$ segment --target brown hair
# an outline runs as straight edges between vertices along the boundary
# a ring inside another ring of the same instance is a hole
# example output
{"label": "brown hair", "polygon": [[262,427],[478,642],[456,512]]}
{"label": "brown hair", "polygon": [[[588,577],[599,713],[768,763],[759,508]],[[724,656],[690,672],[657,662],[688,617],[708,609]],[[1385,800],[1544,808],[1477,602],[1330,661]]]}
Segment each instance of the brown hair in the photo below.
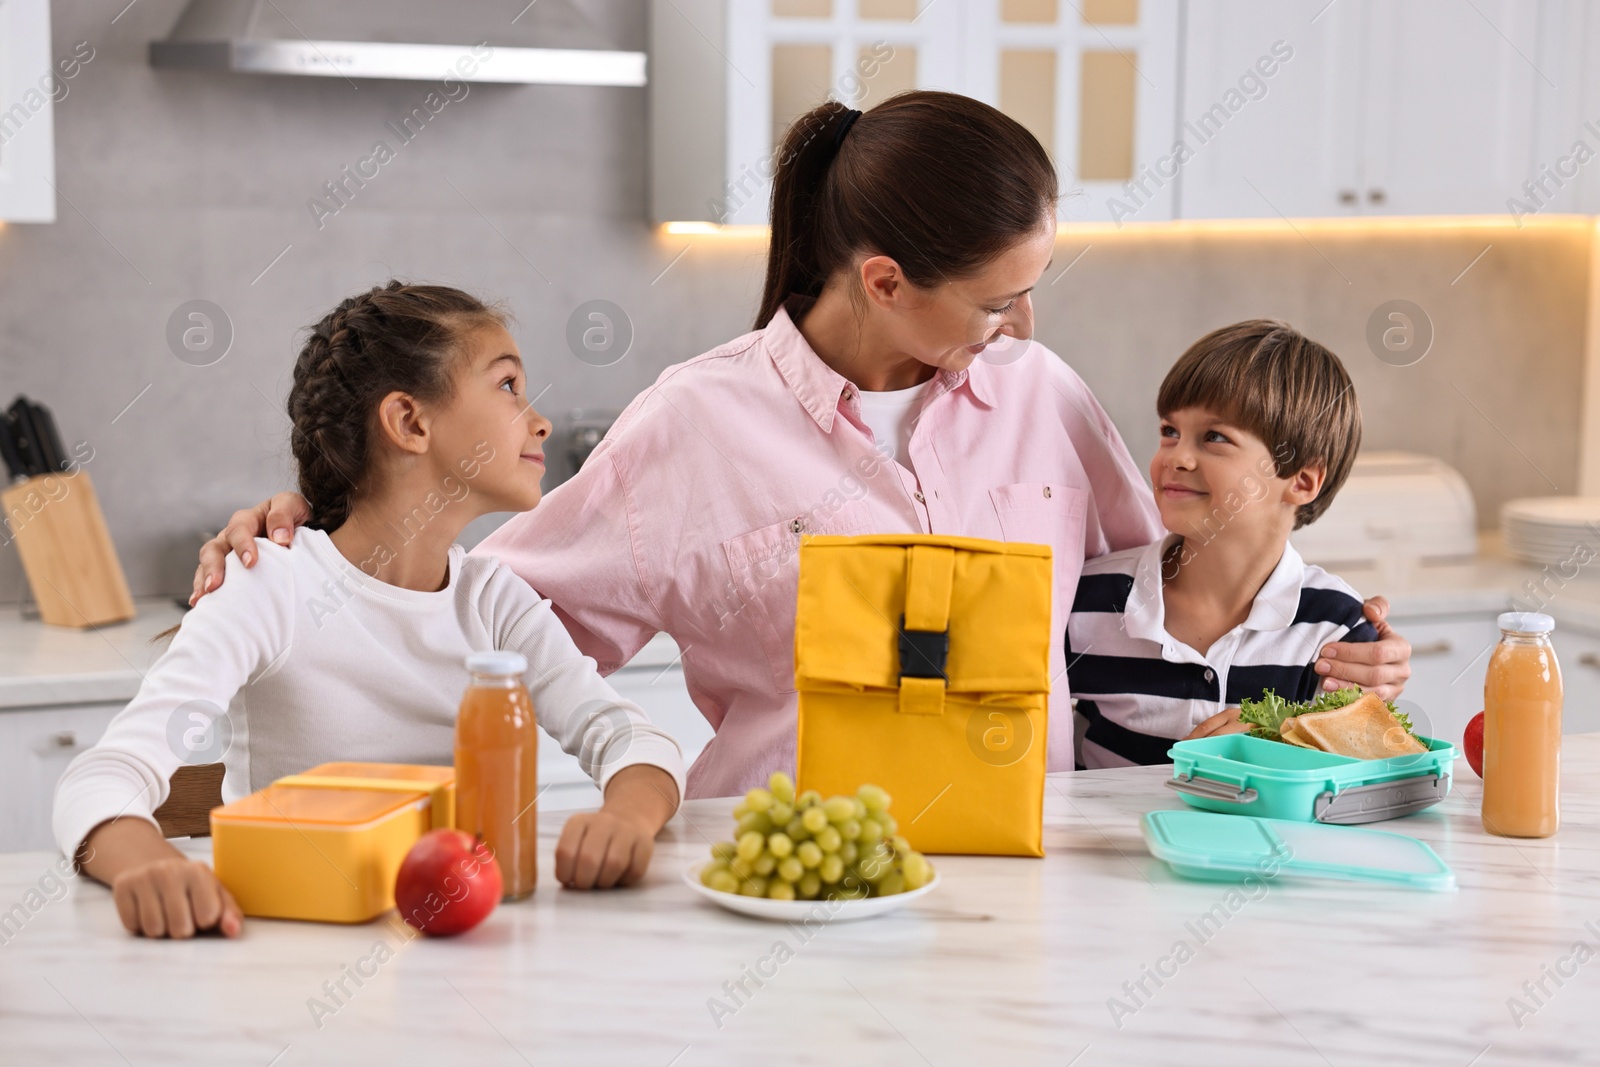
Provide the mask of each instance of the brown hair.
{"label": "brown hair", "polygon": [[452,364],[466,334],[476,327],[507,322],[503,312],[460,290],[441,286],[407,284],[394,280],[343,301],[313,327],[297,359],[287,403],[300,491],[311,508],[310,528],[332,531],[344,523],[367,475],[375,410],[382,397],[399,390],[426,402],[447,399],[452,391]]}
{"label": "brown hair", "polygon": [[[449,398],[452,387],[452,362],[469,330],[486,325],[507,325],[507,314],[460,290],[443,286],[411,285],[395,280],[345,300],[313,327],[297,358],[287,404],[300,491],[312,509],[308,527],[332,531],[344,523],[365,479],[369,456],[370,431],[378,402],[391,391],[403,391],[427,402]],[[154,636],[152,644],[177,634],[182,623]]]}
{"label": "brown hair", "polygon": [[1348,476],[1360,446],[1363,424],[1351,380],[1339,359],[1330,350],[1281,321],[1256,318],[1212,331],[1190,346],[1170,370],[1159,389],[1157,411],[1162,417],[1191,406],[1208,409],[1261,439],[1273,454],[1277,477],[1286,477],[1310,467],[1321,467],[1326,474],[1318,498],[1296,509],[1296,530],[1321,517]]}
{"label": "brown hair", "polygon": [[913,284],[924,287],[971,275],[1052,218],[1059,195],[1057,175],[1048,153],[1022,125],[988,104],[954,93],[919,90],[897,94],[860,115],[841,142],[835,136],[851,110],[834,100],[814,108],[791,125],[779,148],[772,192],[770,245],[765,283],[755,328],[764,328],[791,294],[816,297],[833,275],[864,249],[893,258]]}

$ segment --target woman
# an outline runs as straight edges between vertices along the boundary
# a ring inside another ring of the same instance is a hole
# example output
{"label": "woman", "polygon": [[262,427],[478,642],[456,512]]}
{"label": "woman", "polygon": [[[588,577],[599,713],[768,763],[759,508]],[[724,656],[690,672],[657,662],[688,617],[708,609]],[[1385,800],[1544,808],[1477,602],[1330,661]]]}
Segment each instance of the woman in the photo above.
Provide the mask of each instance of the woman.
{"label": "woman", "polygon": [[[1055,555],[1052,633],[1061,635],[1084,558],[1153,541],[1162,533],[1147,487],[1110,420],[1076,373],[1032,337],[1031,290],[1050,262],[1055,240],[1056,175],[1047,153],[1024,128],[992,107],[959,95],[920,91],[898,95],[863,114],[830,102],[801,117],[785,136],[773,185],[771,249],[756,330],[665,372],[629,406],[577,475],[550,493],[536,511],[516,516],[475,550],[497,556],[551,601],[579,647],[608,672],[622,665],[658,630],[678,641],[690,695],[718,733],[689,773],[688,798],[739,793],[794,762],[793,618],[800,537],[811,533],[918,532],[1047,543]],[[216,587],[229,549],[252,565],[258,533],[285,545],[307,511],[297,495],[283,494],[241,513],[202,552],[194,596]],[[1367,606],[1383,641],[1329,646],[1319,672],[1393,697],[1409,674],[1409,646],[1381,622],[1387,605],[1379,597]],[[1053,641],[1049,767],[1073,768],[1073,733],[1062,640]]]}

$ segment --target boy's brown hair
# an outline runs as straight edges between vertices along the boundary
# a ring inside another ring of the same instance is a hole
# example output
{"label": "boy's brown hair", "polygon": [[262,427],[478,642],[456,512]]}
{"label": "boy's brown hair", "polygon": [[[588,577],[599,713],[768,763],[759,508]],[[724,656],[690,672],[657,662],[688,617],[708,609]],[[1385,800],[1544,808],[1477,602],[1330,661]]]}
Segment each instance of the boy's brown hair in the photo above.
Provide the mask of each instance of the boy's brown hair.
{"label": "boy's brown hair", "polygon": [[1277,477],[1287,477],[1310,467],[1321,467],[1326,473],[1318,498],[1296,509],[1295,529],[1313,522],[1324,513],[1349,474],[1361,443],[1362,423],[1351,379],[1333,352],[1278,320],[1254,319],[1219,328],[1196,341],[1171,368],[1158,391],[1157,410],[1163,418],[1183,408],[1205,408],[1263,440],[1273,457]]}

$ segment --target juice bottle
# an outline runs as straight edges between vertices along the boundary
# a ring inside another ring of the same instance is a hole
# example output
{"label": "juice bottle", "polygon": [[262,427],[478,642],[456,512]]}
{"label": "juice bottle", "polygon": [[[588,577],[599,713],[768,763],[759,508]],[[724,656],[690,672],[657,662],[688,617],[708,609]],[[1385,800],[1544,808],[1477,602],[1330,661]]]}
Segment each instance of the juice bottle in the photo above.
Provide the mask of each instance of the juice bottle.
{"label": "juice bottle", "polygon": [[518,900],[535,890],[537,830],[537,732],[535,710],[522,680],[528,665],[520,653],[499,651],[470,654],[465,661],[472,678],[461,703],[455,730],[456,828],[485,841],[497,860],[503,878],[504,900]]}
{"label": "juice bottle", "polygon": [[1555,623],[1547,614],[1511,611],[1497,617],[1502,637],[1490,658],[1485,687],[1482,823],[1487,831],[1503,836],[1546,837],[1556,833],[1559,823],[1559,759],[1561,735],[1562,680],[1550,639]]}

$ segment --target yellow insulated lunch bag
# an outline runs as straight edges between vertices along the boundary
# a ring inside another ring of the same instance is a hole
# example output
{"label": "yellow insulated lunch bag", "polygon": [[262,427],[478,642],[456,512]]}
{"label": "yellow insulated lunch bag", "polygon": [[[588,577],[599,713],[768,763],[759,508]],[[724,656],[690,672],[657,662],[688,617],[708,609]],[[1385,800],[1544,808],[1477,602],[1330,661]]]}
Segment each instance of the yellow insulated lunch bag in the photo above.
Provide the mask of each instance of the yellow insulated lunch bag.
{"label": "yellow insulated lunch bag", "polygon": [[899,830],[921,852],[1041,856],[1049,676],[1052,564],[1049,546],[936,535],[806,536],[800,545],[795,655],[798,702],[797,782],[824,795],[853,794],[862,783],[876,783],[890,792]]}

